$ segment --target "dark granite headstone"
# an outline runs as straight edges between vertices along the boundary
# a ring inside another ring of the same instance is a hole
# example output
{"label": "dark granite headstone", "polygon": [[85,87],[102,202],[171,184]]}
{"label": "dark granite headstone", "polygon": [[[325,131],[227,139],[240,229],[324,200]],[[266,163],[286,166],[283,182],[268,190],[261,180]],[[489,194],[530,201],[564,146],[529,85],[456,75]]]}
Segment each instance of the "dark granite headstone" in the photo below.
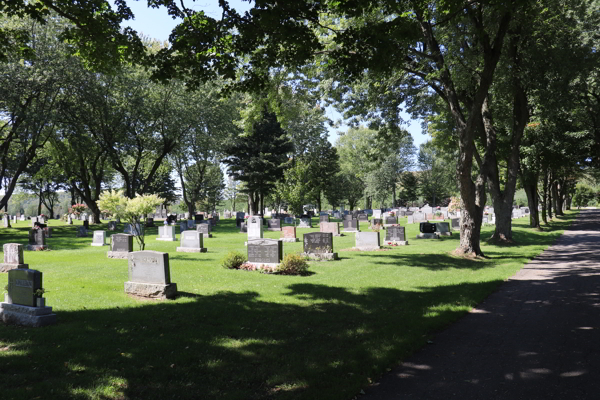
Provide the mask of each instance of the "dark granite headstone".
{"label": "dark granite headstone", "polygon": [[371,221],[371,225],[372,227],[376,225],[383,225],[383,219],[379,218],[372,218]]}
{"label": "dark granite headstone", "polygon": [[328,233],[315,232],[311,233],[304,234],[304,244],[303,248],[305,253],[333,253],[333,233]]}
{"label": "dark granite headstone", "polygon": [[277,218],[272,218],[268,220],[267,219],[268,225],[268,229],[271,230],[271,229],[276,230],[280,230],[281,228],[281,220]]}
{"label": "dark granite headstone", "polygon": [[45,232],[41,229],[31,229],[29,232],[29,245],[40,246],[44,246],[45,244]]}
{"label": "dark granite headstone", "polygon": [[197,224],[204,220],[204,216],[201,214],[196,214],[194,217],[194,219]]}
{"label": "dark granite headstone", "polygon": [[7,303],[36,307],[36,297],[37,299],[36,291],[42,288],[42,274],[40,271],[29,269],[21,268],[8,271],[8,290]]}
{"label": "dark granite headstone", "polygon": [[277,264],[281,262],[283,253],[283,242],[278,240],[268,239],[253,239],[248,241],[247,249],[248,255],[248,262],[256,264]]}
{"label": "dark granite headstone", "polygon": [[133,248],[133,235],[129,234],[115,234],[111,236],[111,251],[118,252],[132,252]]}
{"label": "dark granite headstone", "polygon": [[429,233],[429,234],[437,232],[436,231],[436,225],[432,223],[422,222],[420,224],[420,232],[423,233]]}
{"label": "dark granite headstone", "polygon": [[243,233],[247,233],[247,224],[244,222],[243,221],[240,225],[240,232]]}
{"label": "dark granite headstone", "polygon": [[387,216],[385,219],[385,225],[390,225],[397,224],[397,218],[394,216]]}
{"label": "dark granite headstone", "polygon": [[114,221],[109,221],[108,224],[108,230],[111,231],[115,231],[117,228],[117,223]]}

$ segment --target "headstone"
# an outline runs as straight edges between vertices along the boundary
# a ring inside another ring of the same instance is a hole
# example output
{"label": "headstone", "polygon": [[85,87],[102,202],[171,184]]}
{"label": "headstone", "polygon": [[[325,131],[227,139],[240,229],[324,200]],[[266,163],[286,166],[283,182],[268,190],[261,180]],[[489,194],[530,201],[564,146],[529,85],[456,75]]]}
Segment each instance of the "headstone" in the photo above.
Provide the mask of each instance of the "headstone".
{"label": "headstone", "polygon": [[333,217],[337,219],[340,219],[341,217],[341,216],[340,212],[336,212],[338,211],[334,212],[333,213]]}
{"label": "headstone", "polygon": [[435,223],[436,229],[436,234],[439,236],[452,236],[452,232],[450,231],[450,227],[448,222],[437,222]]}
{"label": "headstone", "polygon": [[420,224],[420,231],[421,233],[417,235],[416,239],[439,239],[439,235],[436,234],[436,226],[434,223],[422,222]]}
{"label": "headstone", "polygon": [[343,223],[343,232],[357,232],[361,231],[359,229],[358,220],[354,219],[349,219],[351,220],[344,220]]}
{"label": "headstone", "polygon": [[451,218],[451,226],[452,230],[460,230],[460,218]]}
{"label": "headstone", "polygon": [[180,233],[182,233],[188,229],[188,226],[187,221],[181,221],[180,224]]}
{"label": "headstone", "polygon": [[329,221],[329,215],[327,214],[323,215],[320,215],[319,219],[320,223],[326,222],[327,224]]}
{"label": "headstone", "polygon": [[247,219],[248,240],[263,238],[263,227],[262,218],[256,216],[252,216]]}
{"label": "headstone", "polygon": [[196,225],[195,221],[193,220],[188,219],[187,221],[186,219],[187,223],[187,229],[191,229],[191,230],[195,229]]}
{"label": "headstone", "polygon": [[284,223],[289,224],[293,224],[294,222],[294,218],[290,217],[285,217],[284,219]]}
{"label": "headstone", "polygon": [[44,250],[48,248],[45,244],[45,233],[43,229],[31,229],[29,232],[29,243],[26,250]]}
{"label": "headstone", "polygon": [[146,227],[152,227],[156,226],[154,224],[154,218],[148,217],[146,221]]}
{"label": "headstone", "polygon": [[385,224],[384,224],[386,227],[390,225],[394,225],[398,223],[397,218],[394,216],[389,216],[385,218]]}
{"label": "headstone", "polygon": [[37,223],[42,221],[38,221],[38,217],[32,217],[31,220],[31,227],[34,228],[35,228],[36,224]]}
{"label": "headstone", "polygon": [[331,233],[313,232],[315,233],[306,233],[303,237],[303,248],[304,252],[310,259],[329,260],[334,260],[338,258],[336,253],[333,250],[333,234]]}
{"label": "headstone", "polygon": [[23,213],[20,217],[20,221],[25,221],[25,216]]}
{"label": "headstone", "polygon": [[297,227],[300,228],[312,228],[312,221],[310,217],[302,217],[304,218],[300,218],[299,223]]}
{"label": "headstone", "polygon": [[166,241],[176,241],[177,239],[176,240],[175,226],[169,225],[162,225],[164,226],[159,226],[159,237],[155,240]]}
{"label": "headstone", "polygon": [[373,218],[380,219],[382,215],[382,210],[380,209],[374,209],[373,212]]}
{"label": "headstone", "polygon": [[128,258],[129,276],[129,281],[124,283],[125,293],[136,296],[163,299],[175,298],[177,292],[177,287],[175,283],[171,283],[170,277],[169,260],[168,253],[152,251],[139,251],[130,253]]}
{"label": "headstone", "polygon": [[320,225],[320,232],[325,233],[330,233],[334,236],[340,236],[339,223],[337,222],[321,222]]}
{"label": "headstone", "polygon": [[128,234],[113,234],[111,237],[111,251],[107,251],[107,258],[114,258],[127,259],[129,254],[129,253],[133,251],[133,241],[134,235]]}
{"label": "headstone", "polygon": [[203,238],[212,238],[211,230],[211,226],[210,224],[202,223],[203,224],[198,224],[196,227],[196,231],[201,233],[203,234]]}
{"label": "headstone", "polygon": [[10,218],[9,218],[8,214],[4,214],[2,220],[3,218],[3,224],[4,228],[10,228],[11,226]]}
{"label": "headstone", "polygon": [[195,222],[198,223],[199,223],[204,220],[204,216],[201,214],[196,214],[194,217]]}
{"label": "headstone", "polygon": [[422,213],[425,214],[431,214],[433,212],[433,208],[429,206],[425,206],[421,208]]}
{"label": "headstone", "polygon": [[[181,237],[180,247],[175,248],[177,252],[192,252],[194,253],[205,252],[208,250],[203,247],[203,233],[196,231],[190,230],[182,232]],[[203,225],[208,225],[206,224],[200,224]]]}
{"label": "headstone", "polygon": [[88,220],[84,220],[83,222],[83,226],[87,229],[89,229],[89,224]]}
{"label": "headstone", "polygon": [[281,262],[283,254],[283,246],[282,241],[270,239],[255,239],[251,240],[248,240],[247,252],[248,252],[248,264],[260,265],[275,266]]}
{"label": "headstone", "polygon": [[281,232],[281,236],[280,241],[285,242],[296,242],[299,240],[296,236],[296,227],[292,226],[283,226]]}
{"label": "headstone", "polygon": [[368,221],[368,215],[366,214],[361,213],[359,214],[358,215],[358,220],[361,221]]}
{"label": "headstone", "polygon": [[106,242],[106,231],[93,231],[93,242],[90,244],[93,246],[101,246],[108,245],[104,242]]}
{"label": "headstone", "polygon": [[88,223],[90,224],[94,224],[94,217],[93,215],[89,215],[88,219]]}
{"label": "headstone", "polygon": [[68,215],[67,218],[67,224],[72,225],[73,223],[73,221],[71,215]]}
{"label": "headstone", "polygon": [[0,272],[7,272],[12,269],[23,268],[27,269],[29,265],[24,263],[23,250],[23,245],[15,243],[6,243],[3,245],[4,257],[4,263],[0,264]]}
{"label": "headstone", "polygon": [[385,244],[390,245],[407,245],[408,243],[405,236],[405,227],[401,226],[391,226],[386,229]]}
{"label": "headstone", "polygon": [[413,224],[414,222],[414,216],[412,215],[408,215],[407,218],[407,224]]}
{"label": "headstone", "polygon": [[245,222],[242,222],[240,225],[240,233],[246,233],[248,232],[247,225]]}
{"label": "headstone", "polygon": [[47,226],[41,229],[45,230],[44,231],[46,238],[51,238],[52,236],[52,228]]}
{"label": "headstone", "polygon": [[85,226],[79,226],[77,232],[77,237],[87,237],[87,230]]}
{"label": "headstone", "polygon": [[117,227],[117,223],[114,221],[109,221],[108,224],[108,230],[111,231],[116,231]]}
{"label": "headstone", "polygon": [[0,303],[0,317],[3,322],[33,327],[39,327],[56,323],[56,314],[52,314],[52,308],[45,306],[45,299],[43,298],[42,273],[36,270],[21,268],[8,271],[8,292],[5,296],[5,302]]}
{"label": "headstone", "polygon": [[372,218],[371,221],[371,226],[370,224],[371,229],[377,228],[378,227],[380,229],[384,227],[383,220],[380,218]]}
{"label": "headstone", "polygon": [[357,232],[355,236],[355,248],[364,251],[370,251],[380,249],[380,232]]}
{"label": "headstone", "polygon": [[350,214],[346,214],[348,215],[344,215],[344,220],[350,220],[354,219],[352,215]]}
{"label": "headstone", "polygon": [[266,228],[270,231],[280,231],[281,229],[281,220],[277,218],[272,218],[268,220],[267,219],[268,224],[268,228]]}

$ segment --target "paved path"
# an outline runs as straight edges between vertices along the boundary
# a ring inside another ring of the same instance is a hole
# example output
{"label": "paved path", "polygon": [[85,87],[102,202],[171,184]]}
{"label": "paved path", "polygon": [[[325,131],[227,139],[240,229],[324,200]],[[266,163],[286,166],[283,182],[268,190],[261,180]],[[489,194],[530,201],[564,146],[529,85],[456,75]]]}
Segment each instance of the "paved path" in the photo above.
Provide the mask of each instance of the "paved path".
{"label": "paved path", "polygon": [[600,210],[582,210],[570,229],[559,238],[556,244],[534,259],[468,315],[435,337],[434,343],[422,349],[376,384],[368,388],[360,400],[420,399],[566,399],[600,399]]}

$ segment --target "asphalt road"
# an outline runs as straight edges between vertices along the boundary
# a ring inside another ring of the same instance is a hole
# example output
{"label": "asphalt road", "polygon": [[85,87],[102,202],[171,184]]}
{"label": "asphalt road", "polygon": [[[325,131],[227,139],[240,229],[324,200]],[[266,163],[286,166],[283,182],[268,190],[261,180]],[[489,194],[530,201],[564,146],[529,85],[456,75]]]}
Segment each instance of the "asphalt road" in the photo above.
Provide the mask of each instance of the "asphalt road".
{"label": "asphalt road", "polygon": [[600,399],[600,210],[582,210],[570,229],[559,238],[556,243],[528,264],[469,314],[435,337],[432,344],[425,347],[367,389],[360,400],[429,399]]}

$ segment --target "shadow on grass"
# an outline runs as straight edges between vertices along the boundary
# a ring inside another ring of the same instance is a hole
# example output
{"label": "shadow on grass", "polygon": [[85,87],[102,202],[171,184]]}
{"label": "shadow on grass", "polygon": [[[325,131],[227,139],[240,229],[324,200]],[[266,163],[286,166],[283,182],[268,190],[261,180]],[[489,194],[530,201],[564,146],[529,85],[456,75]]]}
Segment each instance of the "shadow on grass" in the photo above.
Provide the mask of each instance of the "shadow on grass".
{"label": "shadow on grass", "polygon": [[[176,302],[138,302],[136,307],[94,310],[58,311],[59,324],[41,329],[0,326],[2,343],[0,384],[3,388],[3,398],[86,399],[93,397],[108,399],[258,399],[266,398],[281,399],[306,398],[348,399],[396,360],[424,344],[428,334],[457,319],[465,311],[452,307],[458,304],[468,306],[477,303],[501,282],[495,281],[424,289],[414,292],[385,288],[371,288],[358,292],[330,286],[301,283],[288,286],[289,303],[263,301],[257,292],[230,293],[225,292],[207,296],[183,292]],[[449,308],[430,313],[430,307],[448,304]]]}

